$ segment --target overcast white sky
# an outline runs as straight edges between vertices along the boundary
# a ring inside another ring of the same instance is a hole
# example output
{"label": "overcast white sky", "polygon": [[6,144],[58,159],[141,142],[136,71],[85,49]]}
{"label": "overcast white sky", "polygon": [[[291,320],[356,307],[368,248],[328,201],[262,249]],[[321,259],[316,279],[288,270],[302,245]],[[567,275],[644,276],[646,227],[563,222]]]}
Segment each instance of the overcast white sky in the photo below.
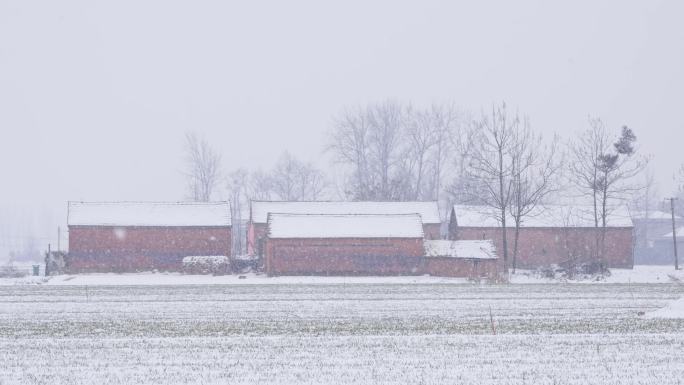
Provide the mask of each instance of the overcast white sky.
{"label": "overcast white sky", "polygon": [[[682,108],[684,104],[684,1],[344,1],[334,2],[312,1],[50,1],[0,0],[0,214],[6,219],[25,208],[63,222],[67,200],[180,200],[185,193],[181,174],[183,132],[193,129],[205,135],[222,153],[226,168],[256,165],[269,167],[284,149],[308,160],[318,160],[333,115],[343,107],[389,98],[421,104],[449,101],[474,112],[502,99],[530,116],[534,129],[565,134],[585,128],[587,115],[601,116],[611,128],[626,124],[634,128],[644,151],[654,154],[653,167],[665,193],[670,189],[673,172],[684,161]],[[55,226],[38,219],[34,227],[41,229]]]}

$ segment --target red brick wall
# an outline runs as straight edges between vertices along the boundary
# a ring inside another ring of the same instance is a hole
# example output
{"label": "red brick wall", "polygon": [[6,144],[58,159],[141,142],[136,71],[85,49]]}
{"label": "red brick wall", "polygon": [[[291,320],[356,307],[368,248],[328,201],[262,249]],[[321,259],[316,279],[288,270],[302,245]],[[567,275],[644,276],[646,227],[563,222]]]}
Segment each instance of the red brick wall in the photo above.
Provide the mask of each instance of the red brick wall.
{"label": "red brick wall", "polygon": [[422,266],[422,273],[434,276],[451,277],[484,278],[488,278],[492,279],[497,277],[499,270],[498,261],[495,259],[474,260],[444,257],[432,257],[428,258],[424,258],[424,262]]}
{"label": "red brick wall", "polygon": [[385,275],[414,274],[419,273],[420,260],[424,253],[423,244],[423,239],[391,239],[267,239],[266,244],[266,270],[269,275],[310,275],[320,274]]}
{"label": "red brick wall", "polygon": [[[259,250],[259,239],[265,239],[267,228],[267,224],[254,224],[250,222],[248,225],[247,238],[247,250],[249,255],[258,255]],[[441,224],[423,224],[424,239],[434,240],[441,239]]]}
{"label": "red brick wall", "polygon": [[[591,228],[520,228],[519,250],[517,260],[517,268],[532,269],[553,264],[561,264],[574,258],[580,261],[594,261],[596,253],[596,237],[600,235],[602,230]],[[631,228],[607,228],[605,235],[605,250],[603,258],[609,267],[618,268],[633,268],[633,236]],[[492,239],[497,247],[499,259],[503,262],[502,232],[500,228],[483,228],[453,227],[450,239],[463,240],[471,240]],[[509,267],[512,266],[512,260],[515,230],[508,229],[507,235],[509,243]]]}
{"label": "red brick wall", "polygon": [[267,228],[267,224],[257,224],[249,222],[248,224],[247,237],[247,251],[249,255],[259,255],[259,242],[265,238]]}
{"label": "red brick wall", "polygon": [[424,238],[430,240],[437,240],[442,239],[441,234],[441,224],[423,224],[423,226]]}
{"label": "red brick wall", "polygon": [[130,227],[123,228],[106,227],[69,227],[69,254],[67,267],[70,272],[127,272],[157,269],[162,270],[180,270],[182,257],[193,255],[230,255],[231,245],[231,229],[227,227]]}

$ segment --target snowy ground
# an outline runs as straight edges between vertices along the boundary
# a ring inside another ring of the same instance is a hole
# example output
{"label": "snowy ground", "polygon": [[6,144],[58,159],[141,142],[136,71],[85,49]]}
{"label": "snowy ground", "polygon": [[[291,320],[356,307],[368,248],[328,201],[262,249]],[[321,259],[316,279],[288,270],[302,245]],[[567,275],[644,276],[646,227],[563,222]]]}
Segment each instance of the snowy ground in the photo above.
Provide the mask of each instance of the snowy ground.
{"label": "snowy ground", "polygon": [[269,277],[262,274],[226,275],[222,276],[202,275],[189,275],[177,273],[158,273],[146,272],[144,273],[133,273],[117,274],[113,273],[97,274],[63,275],[47,277],[0,278],[0,286],[7,285],[39,284],[53,286],[83,286],[88,285],[92,286],[163,285],[243,285],[320,284],[424,284],[467,283],[465,278],[450,278],[423,276],[349,277],[301,276]]}
{"label": "snowy ground", "polygon": [[0,384],[253,384],[331,383],[354,384],[678,384],[684,376],[684,356],[675,353],[684,350],[684,319],[649,317],[684,295],[684,285],[677,283],[647,284],[600,284],[474,285],[431,282],[410,284],[385,282],[294,283],[289,278],[280,284],[258,285],[91,286],[51,285],[7,285],[0,288]]}
{"label": "snowy ground", "polygon": [[[675,271],[673,266],[651,265],[638,265],[631,269],[610,269],[611,274],[607,277],[603,277],[597,282],[604,283],[671,283],[678,282],[684,284],[684,271],[682,269]],[[516,274],[511,275],[511,282],[519,284],[534,283],[548,283],[555,282],[554,280],[539,278],[531,271],[518,270]],[[568,283],[596,283],[596,280],[588,279],[568,281]]]}
{"label": "snowy ground", "polygon": [[[0,285],[34,284],[53,285],[195,285],[215,285],[288,284],[446,284],[467,283],[467,279],[423,276],[383,277],[329,277],[315,276],[293,277],[268,277],[264,275],[246,274],[241,277],[237,275],[216,276],[206,275],[187,275],[176,273],[149,273],[64,275],[49,277],[0,278]],[[632,269],[613,269],[610,276],[601,279],[599,283],[684,283],[684,270],[675,271],[671,266],[643,266],[636,266]],[[511,282],[515,284],[545,284],[559,282],[534,276],[534,272],[518,270],[517,274],[511,275]],[[592,280],[574,280],[567,283],[597,283]]]}

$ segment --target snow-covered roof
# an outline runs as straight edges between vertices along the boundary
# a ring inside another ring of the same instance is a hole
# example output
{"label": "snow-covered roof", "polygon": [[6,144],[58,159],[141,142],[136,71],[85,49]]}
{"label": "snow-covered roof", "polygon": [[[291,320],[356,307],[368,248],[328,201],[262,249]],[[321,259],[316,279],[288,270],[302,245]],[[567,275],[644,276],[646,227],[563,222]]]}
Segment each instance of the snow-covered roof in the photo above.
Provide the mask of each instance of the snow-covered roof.
{"label": "snow-covered roof", "polygon": [[231,226],[230,202],[97,202],[68,202],[68,226],[128,226],[151,227],[220,227]]}
{"label": "snow-covered roof", "polygon": [[[648,211],[632,211],[632,218],[635,220],[671,220],[672,214],[668,212],[657,210],[652,210]],[[679,216],[675,215],[675,219],[681,218]]]}
{"label": "snow-covered roof", "polygon": [[251,201],[251,216],[253,223],[267,223],[267,218],[269,213],[314,214],[414,214],[420,214],[423,223],[428,224],[437,224],[441,223],[437,201],[423,202],[375,202],[367,201],[357,202],[335,201],[316,201],[302,202],[280,201]]}
{"label": "snow-covered roof", "polygon": [[[531,213],[523,217],[521,227],[549,228],[564,227],[595,227],[593,208],[588,206],[545,205],[536,207]],[[464,227],[500,227],[495,210],[486,206],[454,205],[454,210],[457,226]],[[632,219],[626,207],[621,207],[610,208],[607,220],[607,227],[633,227]],[[508,212],[506,227],[516,227],[513,219]]]}
{"label": "snow-covered roof", "polygon": [[[684,227],[678,227],[676,231],[676,236],[677,238],[684,237]],[[673,233],[671,230],[670,232],[663,236],[663,238],[667,238],[672,239],[673,235]]]}
{"label": "snow-covered roof", "polygon": [[469,259],[497,259],[495,247],[491,240],[459,240],[455,241],[447,240],[424,240],[424,246],[427,257],[445,257]]}
{"label": "snow-covered roof", "polygon": [[362,214],[345,215],[329,214],[320,215],[316,214],[310,214],[268,213],[268,237],[273,238],[423,238],[423,232],[422,223],[419,214],[396,214],[392,215]]}

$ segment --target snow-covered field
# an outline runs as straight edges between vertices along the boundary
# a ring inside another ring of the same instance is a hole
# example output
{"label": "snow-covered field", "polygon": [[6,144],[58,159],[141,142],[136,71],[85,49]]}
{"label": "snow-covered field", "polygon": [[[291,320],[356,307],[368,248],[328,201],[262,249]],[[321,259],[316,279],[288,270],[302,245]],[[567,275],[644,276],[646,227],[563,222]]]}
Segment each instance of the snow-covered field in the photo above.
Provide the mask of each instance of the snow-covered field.
{"label": "snow-covered field", "polygon": [[[675,282],[684,283],[684,270],[681,269],[676,271],[672,266],[656,265],[637,265],[632,269],[610,269],[611,274],[606,277],[602,277],[598,282],[605,283],[670,283]],[[532,271],[519,270],[516,274],[511,276],[511,282],[520,284],[531,283],[549,283],[557,281],[536,277]],[[580,279],[571,281],[568,283],[593,283],[597,282],[595,279]]]}
{"label": "snow-covered field", "polygon": [[[446,284],[468,283],[467,279],[461,278],[435,277],[427,276],[346,277],[300,276],[270,277],[254,274],[217,276],[207,275],[189,275],[177,273],[160,273],[144,272],[146,273],[58,275],[47,278],[29,276],[21,278],[0,278],[0,286],[7,285],[39,284],[44,285],[90,285],[94,286],[103,285],[251,285],[265,284],[269,285],[292,284],[308,285],[313,284]],[[643,266],[636,266],[632,269],[611,269],[611,275],[601,279],[599,283],[684,283],[684,270],[675,271],[671,266]],[[534,272],[519,270],[517,274],[511,275],[511,282],[515,284],[540,284],[557,283],[561,281],[541,278],[534,275]],[[568,283],[597,283],[597,281],[590,279],[568,281]]]}
{"label": "snow-covered field", "polygon": [[145,285],[129,286],[51,285],[8,285],[0,287],[0,384],[291,384],[295,383],[328,384],[679,384],[684,378],[684,319],[648,316],[684,296],[684,286],[679,283],[647,284],[607,284],[470,285],[447,282],[355,282],[351,279],[335,283],[297,283],[290,280],[269,285]]}

